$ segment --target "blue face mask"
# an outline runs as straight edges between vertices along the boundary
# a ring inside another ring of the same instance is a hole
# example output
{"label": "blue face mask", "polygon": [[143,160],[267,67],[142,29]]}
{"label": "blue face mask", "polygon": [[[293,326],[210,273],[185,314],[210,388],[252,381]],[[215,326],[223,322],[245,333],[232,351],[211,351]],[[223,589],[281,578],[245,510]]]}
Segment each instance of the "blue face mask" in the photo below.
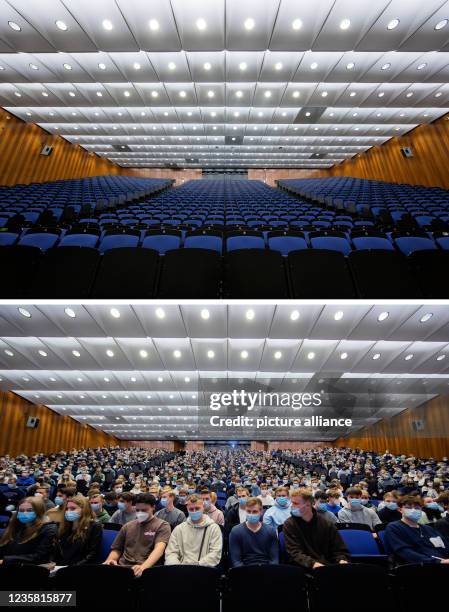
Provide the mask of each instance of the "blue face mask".
{"label": "blue face mask", "polygon": [[288,501],[289,501],[287,497],[279,497],[277,498],[276,499],[276,503],[281,507],[285,507],[288,505]]}
{"label": "blue face mask", "polygon": [[79,519],[80,517],[80,512],[76,511],[69,511],[69,510],[65,512],[65,519],[70,522],[73,522]]}
{"label": "blue face mask", "polygon": [[326,511],[327,509],[327,504],[325,503],[319,503],[318,506],[318,510],[322,511]]}
{"label": "blue face mask", "polygon": [[168,503],[168,499],[167,498],[163,498],[160,500],[162,507],[166,507]]}
{"label": "blue face mask", "polygon": [[204,503],[204,507],[206,510],[210,509],[211,505],[211,501],[207,500],[205,500]]}
{"label": "blue face mask", "polygon": [[385,502],[385,507],[390,510],[395,511],[393,510],[397,510],[398,505],[397,502],[387,502],[386,504]]}
{"label": "blue face mask", "polygon": [[246,496],[244,497],[240,497],[238,501],[239,501],[239,505],[243,507],[244,506],[245,506],[247,502],[247,498]]}
{"label": "blue face mask", "polygon": [[186,498],[185,496],[178,496],[178,502],[181,504],[185,504]]}
{"label": "blue face mask", "polygon": [[36,513],[33,511],[23,511],[25,512],[18,511],[17,513],[17,517],[19,521],[23,524],[27,524],[35,521],[36,519]]}
{"label": "blue face mask", "polygon": [[367,505],[369,500],[364,498],[362,498],[361,497],[360,502],[362,505]]}
{"label": "blue face mask", "polygon": [[418,522],[420,519],[422,515],[422,510],[414,508],[411,509],[407,508],[404,511],[404,513],[405,517],[414,522]]}
{"label": "blue face mask", "polygon": [[191,519],[191,520],[195,522],[200,520],[203,515],[203,511],[199,510],[197,511],[189,511],[189,516]]}
{"label": "blue face mask", "polygon": [[97,503],[92,503],[91,506],[92,509],[95,513],[99,512],[101,508],[101,504]]}
{"label": "blue face mask", "polygon": [[430,509],[439,510],[440,508],[439,504],[436,502],[430,502],[426,504],[426,507]]}
{"label": "blue face mask", "polygon": [[291,515],[295,517],[299,517],[301,516],[301,512],[299,508],[291,508]]}
{"label": "blue face mask", "polygon": [[350,500],[350,506],[353,508],[359,508],[362,504],[361,499],[354,498]]}
{"label": "blue face mask", "polygon": [[126,507],[125,502],[121,501],[119,501],[117,505],[119,510],[121,511],[125,510]]}
{"label": "blue face mask", "polygon": [[191,494],[195,493],[195,489],[188,489],[188,493]]}
{"label": "blue face mask", "polygon": [[257,514],[247,514],[246,519],[247,522],[254,524],[260,521],[260,515],[259,513]]}
{"label": "blue face mask", "polygon": [[64,501],[64,499],[62,497],[58,496],[56,496],[54,500],[55,505],[59,506],[63,505]]}

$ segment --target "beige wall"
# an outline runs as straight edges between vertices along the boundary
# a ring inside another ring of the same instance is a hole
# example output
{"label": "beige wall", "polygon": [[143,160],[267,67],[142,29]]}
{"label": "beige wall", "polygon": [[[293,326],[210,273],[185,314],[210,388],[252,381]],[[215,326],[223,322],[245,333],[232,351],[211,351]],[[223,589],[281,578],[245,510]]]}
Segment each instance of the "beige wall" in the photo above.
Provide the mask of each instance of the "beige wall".
{"label": "beige wall", "polygon": [[135,168],[123,168],[120,173],[121,175],[141,177],[144,178],[156,178],[173,179],[176,181],[176,185],[180,185],[189,180],[201,179],[202,175],[201,169],[181,170],[160,169],[142,168],[143,169]]}
{"label": "beige wall", "polygon": [[274,169],[270,170],[258,169],[253,170],[249,169],[248,172],[248,178],[252,180],[260,180],[265,182],[271,186],[276,186],[275,181],[280,179],[309,178],[316,178],[324,176],[329,176],[329,172],[327,170],[299,169]]}

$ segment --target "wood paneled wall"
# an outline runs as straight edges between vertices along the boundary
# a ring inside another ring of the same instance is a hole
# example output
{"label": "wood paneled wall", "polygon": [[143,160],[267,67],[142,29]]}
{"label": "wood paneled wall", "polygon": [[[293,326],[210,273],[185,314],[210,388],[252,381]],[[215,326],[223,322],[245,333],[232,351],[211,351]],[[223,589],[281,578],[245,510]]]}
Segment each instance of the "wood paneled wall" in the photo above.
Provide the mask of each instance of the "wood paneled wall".
{"label": "wood paneled wall", "polygon": [[[412,454],[419,457],[432,457],[440,459],[444,456],[449,456],[449,396],[439,396],[417,407],[410,408],[395,416],[388,419],[384,419],[375,425],[364,428],[352,436],[336,439],[335,446],[361,447],[365,450],[372,450],[381,452],[388,450],[396,454]],[[424,429],[418,432],[414,430],[413,425],[417,421],[423,421]]]}
{"label": "wood paneled wall", "polygon": [[[77,145],[71,144],[60,136],[50,134],[36,125],[23,122],[0,108],[0,185],[14,185],[20,183],[43,182],[64,179],[71,179],[91,176],[120,174],[121,170],[117,165],[86,151]],[[39,155],[44,145],[51,145],[54,149],[50,156]]]}
{"label": "wood paneled wall", "polygon": [[178,170],[150,168],[122,168],[120,172],[121,175],[141,177],[142,178],[153,178],[174,179],[177,186],[189,180],[202,179],[202,170],[200,169]]}
{"label": "wood paneled wall", "polygon": [[266,450],[270,451],[275,450],[285,450],[289,449],[296,450],[305,450],[318,447],[325,446],[322,442],[311,441],[311,442],[285,441],[280,441],[276,442],[274,441],[272,442],[268,442]]}
{"label": "wood paneled wall", "polygon": [[119,444],[121,447],[126,448],[135,447],[149,449],[155,449],[155,448],[168,450],[169,451],[177,450],[173,441],[142,441],[120,440]]}
{"label": "wood paneled wall", "polygon": [[[23,453],[29,455],[39,452],[49,453],[76,448],[89,448],[101,446],[118,446],[118,440],[112,436],[98,431],[87,425],[83,425],[68,416],[61,415],[42,405],[35,405],[13,393],[0,391],[0,455],[9,454],[13,456]],[[40,422],[37,429],[26,428],[26,419],[31,416],[39,418]]]}
{"label": "wood paneled wall", "polygon": [[248,169],[248,178],[252,180],[260,180],[265,182],[271,186],[276,186],[275,181],[280,179],[307,178],[316,178],[324,176],[324,177],[329,176],[329,172],[326,170],[300,169],[274,169],[270,170],[260,169]]}

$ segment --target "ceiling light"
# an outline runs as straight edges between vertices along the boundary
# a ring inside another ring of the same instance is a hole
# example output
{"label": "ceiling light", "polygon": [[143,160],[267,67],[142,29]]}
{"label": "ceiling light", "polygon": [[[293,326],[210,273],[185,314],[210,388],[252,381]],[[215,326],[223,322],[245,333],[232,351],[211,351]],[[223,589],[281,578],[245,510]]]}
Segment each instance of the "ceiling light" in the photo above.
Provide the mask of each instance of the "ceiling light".
{"label": "ceiling light", "polygon": [[198,30],[202,31],[206,29],[207,25],[206,21],[203,19],[201,18],[196,21],[196,25],[198,29]]}
{"label": "ceiling light", "polygon": [[254,310],[250,309],[248,311],[247,309],[246,316],[245,314],[247,320],[253,320],[255,316],[255,314]]}
{"label": "ceiling light", "polygon": [[213,350],[209,350],[208,352],[207,350],[207,357],[211,359],[214,358],[215,354]]}
{"label": "ceiling light", "polygon": [[393,19],[387,24],[387,28],[388,30],[392,30],[396,28],[399,25],[400,21],[399,19]]}
{"label": "ceiling light", "polygon": [[406,354],[405,360],[408,361],[412,359],[414,355],[411,353],[407,355]]}
{"label": "ceiling light", "polygon": [[211,64],[208,62],[206,62],[203,66],[205,70],[210,70],[211,68]]}
{"label": "ceiling light", "polygon": [[75,97],[76,94],[74,93],[76,92],[70,91],[69,94],[70,97]]}
{"label": "ceiling light", "polygon": [[235,95],[237,96],[235,97],[241,98],[243,96],[243,92],[240,90],[238,90]]}
{"label": "ceiling light", "polygon": [[343,311],[339,310],[334,315],[334,320],[337,321],[341,320],[342,319],[344,315]]}
{"label": "ceiling light", "polygon": [[158,382],[162,383],[163,381],[163,377],[158,377]]}
{"label": "ceiling light", "polygon": [[43,97],[48,97],[49,94],[47,92],[43,91],[42,94]]}
{"label": "ceiling light", "polygon": [[315,357],[315,352],[310,352],[307,354],[307,358],[310,360],[313,360]]}
{"label": "ceiling light", "polygon": [[130,380],[132,382],[136,382],[137,381],[136,377],[131,377]]}
{"label": "ceiling light", "polygon": [[213,98],[215,94],[212,90],[209,90],[207,93],[207,95],[209,98]]}
{"label": "ceiling light", "polygon": [[124,96],[126,97],[130,97],[130,95],[131,95],[129,91],[125,90],[127,91],[124,91]]}
{"label": "ceiling light", "polygon": [[272,93],[271,95],[271,91],[265,91],[264,96],[267,98],[271,97]]}
{"label": "ceiling light", "polygon": [[176,64],[174,62],[170,62],[168,65],[168,68],[171,70],[175,70],[176,68]]}
{"label": "ceiling light", "polygon": [[11,26],[9,27],[15,31],[21,31],[22,27],[15,22],[13,21],[8,21],[8,25]]}
{"label": "ceiling light", "polygon": [[81,353],[77,350],[72,350],[72,353],[74,356],[79,358],[81,355]]}
{"label": "ceiling light", "polygon": [[429,312],[429,313],[424,314],[420,319],[421,324],[422,323],[426,322],[432,318],[433,315],[434,314]]}
{"label": "ceiling light", "polygon": [[385,95],[384,92],[380,92],[378,95],[379,98],[383,97]]}
{"label": "ceiling light", "polygon": [[441,97],[442,93],[443,92],[439,92],[435,94],[435,96],[436,98]]}
{"label": "ceiling light", "polygon": [[157,98],[159,94],[158,93],[157,91],[153,91],[152,90],[151,95],[153,98]]}
{"label": "ceiling light", "polygon": [[183,98],[187,97],[186,96],[186,92],[183,90],[179,92],[179,96]]}
{"label": "ceiling light", "polygon": [[281,359],[282,356],[282,352],[280,351],[276,351],[274,354],[274,358],[277,360]]}
{"label": "ceiling light", "polygon": [[159,22],[155,19],[151,19],[149,22],[149,26],[152,31],[158,31],[160,26],[159,27]]}
{"label": "ceiling light", "polygon": [[11,358],[14,354],[11,350],[7,349],[6,349],[4,351],[6,355],[10,356]]}
{"label": "ceiling light", "polygon": [[311,116],[311,112],[307,111],[305,114],[306,117],[310,117]]}
{"label": "ceiling light", "polygon": [[421,70],[425,68],[427,65],[427,63],[422,63],[417,66],[417,70]]}
{"label": "ceiling light", "polygon": [[327,91],[323,91],[321,94],[322,97],[326,97],[328,96],[328,92]]}
{"label": "ceiling light", "polygon": [[442,29],[448,25],[449,20],[446,18],[437,23],[434,28],[437,31]]}
{"label": "ceiling light", "polygon": [[68,27],[65,22],[61,20],[57,20],[55,23],[55,24],[59,30],[63,31],[67,31],[68,29]]}
{"label": "ceiling light", "polygon": [[350,23],[351,25],[350,19],[345,18],[347,19],[343,19],[340,23],[340,29],[345,30],[346,30],[350,27]]}
{"label": "ceiling light", "polygon": [[281,70],[283,66],[284,65],[280,62],[277,62],[275,65],[275,69],[277,70]]}
{"label": "ceiling light", "polygon": [[148,356],[148,352],[145,350],[143,349],[139,351],[139,354],[141,358],[147,358]]}
{"label": "ceiling light", "polygon": [[293,321],[295,321],[299,319],[300,315],[299,311],[297,310],[293,310],[290,314],[290,319]]}
{"label": "ceiling light", "polygon": [[136,70],[140,70],[141,68],[141,64],[137,62],[136,61],[133,65],[133,68]]}
{"label": "ceiling light", "polygon": [[385,71],[386,70],[390,69],[391,65],[391,63],[386,63],[381,66],[381,70]]}
{"label": "ceiling light", "polygon": [[292,24],[292,28],[295,30],[297,30],[301,29],[302,25],[303,25],[301,19],[297,18],[298,19],[293,20]]}
{"label": "ceiling light", "polygon": [[111,349],[107,349],[109,350],[106,350],[106,354],[107,356],[112,358],[113,356],[114,358],[114,353]]}
{"label": "ceiling light", "polygon": [[30,63],[29,65],[31,69],[35,70],[39,70],[39,68],[36,64]]}
{"label": "ceiling light", "polygon": [[385,311],[384,311],[380,313],[377,318],[379,322],[381,322],[387,319],[389,315],[389,312]]}
{"label": "ceiling light", "polygon": [[20,97],[23,95],[19,92],[15,91],[14,93],[16,97]]}
{"label": "ceiling light", "polygon": [[349,70],[350,70],[354,69],[355,65],[355,63],[354,62],[350,62],[346,65],[346,69]]}
{"label": "ceiling light", "polygon": [[344,360],[348,357],[348,353],[344,352],[342,353],[341,353],[340,357],[343,361]]}
{"label": "ceiling light", "polygon": [[294,91],[292,95],[293,95],[294,98],[298,98],[300,96],[300,92],[298,91]]}
{"label": "ceiling light", "polygon": [[244,21],[244,26],[246,30],[251,30],[254,28],[255,24],[254,20],[251,18],[249,18]]}
{"label": "ceiling light", "polygon": [[207,309],[202,309],[200,315],[201,313],[201,318],[205,320],[209,319],[210,315],[209,310]]}
{"label": "ceiling light", "polygon": [[407,98],[409,98],[413,96],[413,92],[408,92],[406,95]]}
{"label": "ceiling light", "polygon": [[247,69],[247,64],[246,62],[243,62],[239,63],[239,68],[242,72],[243,71]]}
{"label": "ceiling light", "polygon": [[173,352],[173,356],[178,359],[181,358],[181,351],[179,350],[174,350]]}
{"label": "ceiling light", "polygon": [[241,351],[240,355],[242,359],[247,359],[248,357],[248,351],[244,350],[242,351]]}
{"label": "ceiling light", "polygon": [[105,30],[110,31],[113,29],[113,25],[111,21],[106,19],[107,20],[103,20],[102,25]]}
{"label": "ceiling light", "polygon": [[378,360],[380,358],[381,354],[379,353],[375,353],[372,357],[373,360]]}
{"label": "ceiling light", "polygon": [[437,357],[437,361],[441,361],[445,359],[445,354],[442,354]]}
{"label": "ceiling light", "polygon": [[31,318],[31,313],[26,309],[22,307],[19,307],[18,310],[19,313],[23,316],[27,318]]}
{"label": "ceiling light", "polygon": [[166,318],[165,317],[165,311],[161,308],[157,308],[155,312],[156,316],[160,319]]}

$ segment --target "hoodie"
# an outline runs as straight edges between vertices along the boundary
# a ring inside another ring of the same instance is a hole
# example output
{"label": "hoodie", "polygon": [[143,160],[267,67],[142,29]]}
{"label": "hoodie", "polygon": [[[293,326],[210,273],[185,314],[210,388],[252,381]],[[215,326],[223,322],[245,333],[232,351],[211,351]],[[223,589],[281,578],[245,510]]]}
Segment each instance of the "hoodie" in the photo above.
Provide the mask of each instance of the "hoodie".
{"label": "hoodie", "polygon": [[[201,524],[196,525],[191,521],[190,517],[184,522],[174,528],[170,537],[165,553],[165,565],[201,565],[214,567],[218,565],[221,559],[222,547],[222,536],[220,528],[213,520],[204,514]],[[203,535],[204,540],[200,559],[199,556]]]}

